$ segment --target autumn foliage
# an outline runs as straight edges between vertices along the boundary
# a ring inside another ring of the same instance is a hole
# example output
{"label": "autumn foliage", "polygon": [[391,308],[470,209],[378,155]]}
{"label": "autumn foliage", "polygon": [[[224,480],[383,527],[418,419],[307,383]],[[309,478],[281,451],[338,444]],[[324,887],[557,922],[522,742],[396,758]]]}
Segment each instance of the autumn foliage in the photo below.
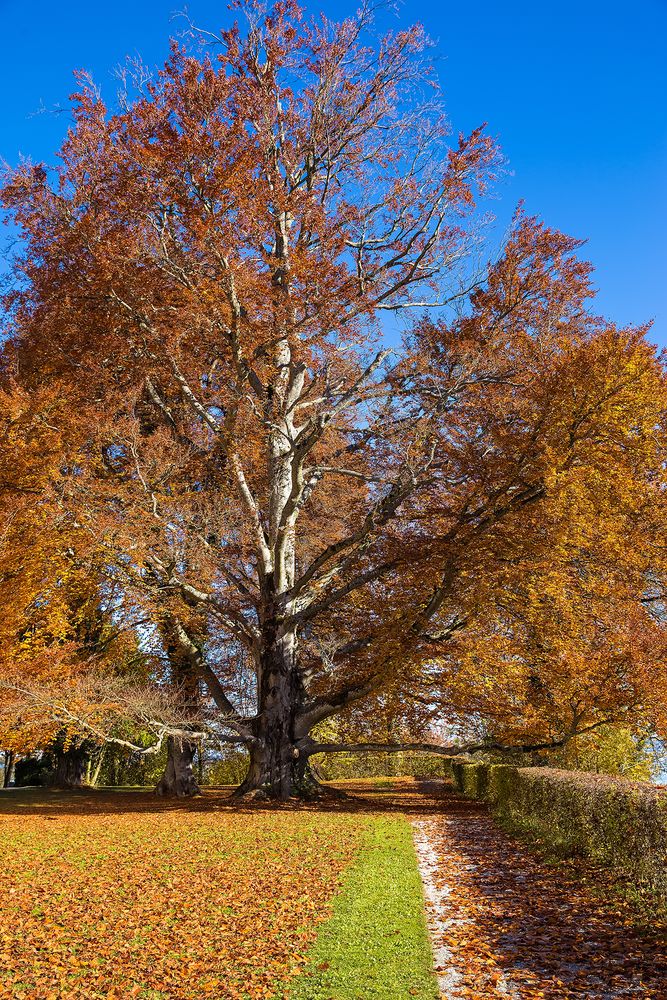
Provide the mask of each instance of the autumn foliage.
{"label": "autumn foliage", "polygon": [[[374,739],[373,721],[388,709],[413,721],[419,739],[433,720],[456,727],[462,742],[557,746],[578,732],[613,720],[665,731],[665,637],[661,619],[664,569],[665,370],[643,328],[620,329],[594,314],[590,266],[581,261],[580,244],[518,210],[504,249],[481,271],[472,265],[485,231],[478,204],[503,167],[497,146],[483,127],[453,140],[440,104],[423,31],[417,27],[374,40],[368,12],[335,26],[285,1],[264,14],[249,4],[246,26],[227,29],[207,55],[177,44],[154,80],[137,79],[113,110],[83,77],[57,167],[23,164],[6,177],[2,199],[24,236],[5,303],[2,410],[3,630],[2,673],[14,679],[18,662],[29,683],[9,685],[3,698],[40,702],[47,729],[76,668],[107,677],[140,651],[142,684],[170,677],[175,701],[162,727],[149,710],[135,714],[157,739],[206,736],[247,745],[252,763],[243,789],[284,798],[314,788],[307,760],[324,745],[316,727],[341,714]],[[139,620],[122,653],[98,641],[83,658],[69,584],[93,591],[110,624]],[[412,317],[400,346],[383,346],[384,315]],[[72,711],[71,727],[89,733],[95,698]],[[107,720],[120,704],[114,697],[100,711]]]}
{"label": "autumn foliage", "polygon": [[5,874],[0,891],[0,997],[15,1000],[88,1000],[92,998],[169,997],[189,998],[222,997],[237,1000],[276,997],[279,986],[302,968],[318,923],[329,915],[331,898],[339,886],[341,875],[358,849],[366,820],[361,816],[304,813],[246,814],[228,808],[220,794],[201,801],[200,808],[186,811],[165,808],[151,796],[128,793],[127,797],[102,796],[24,802],[19,815],[12,815],[12,803],[0,803],[0,838]]}

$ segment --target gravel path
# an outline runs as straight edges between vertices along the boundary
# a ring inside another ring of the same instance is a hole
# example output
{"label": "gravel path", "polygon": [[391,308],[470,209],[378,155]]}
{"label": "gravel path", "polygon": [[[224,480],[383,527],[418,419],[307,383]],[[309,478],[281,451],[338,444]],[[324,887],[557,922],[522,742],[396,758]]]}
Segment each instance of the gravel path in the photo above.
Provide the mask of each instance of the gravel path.
{"label": "gravel path", "polygon": [[641,997],[667,1000],[667,949],[665,938],[636,928],[630,908],[614,897],[593,891],[602,874],[581,864],[545,864],[496,825],[484,807],[445,790],[436,800],[442,811],[413,820],[415,844],[422,876],[442,1000],[506,998],[588,998],[594,1000]]}

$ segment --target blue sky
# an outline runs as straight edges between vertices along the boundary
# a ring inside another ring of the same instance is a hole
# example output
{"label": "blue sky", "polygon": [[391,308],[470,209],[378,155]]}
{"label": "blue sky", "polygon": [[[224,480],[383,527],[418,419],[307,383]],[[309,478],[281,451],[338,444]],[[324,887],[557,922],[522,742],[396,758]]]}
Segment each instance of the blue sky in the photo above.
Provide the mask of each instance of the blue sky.
{"label": "blue sky", "polygon": [[[383,14],[383,20],[404,25],[419,19],[435,40],[439,71],[454,130],[468,130],[484,120],[500,141],[512,172],[502,184],[492,207],[503,222],[521,197],[530,213],[540,214],[549,224],[589,241],[584,254],[595,264],[599,309],[621,324],[655,319],[652,339],[667,347],[667,58],[667,0],[605,0],[562,0],[557,4],[525,0],[479,0],[474,4],[406,0],[395,15]],[[169,38],[183,23],[170,18],[182,7],[178,0],[119,0],[95,6],[81,0],[19,2],[0,0],[0,23],[5,41],[0,66],[0,157],[13,165],[21,152],[34,160],[52,161],[66,127],[66,115],[36,114],[43,107],[66,106],[74,67],[91,70],[107,98],[116,92],[112,69],[129,54],[140,54],[149,65],[163,61]],[[196,24],[214,30],[230,20],[227,5],[209,0],[192,0],[187,9]],[[309,9],[339,16],[354,12],[355,0],[314,0]]]}

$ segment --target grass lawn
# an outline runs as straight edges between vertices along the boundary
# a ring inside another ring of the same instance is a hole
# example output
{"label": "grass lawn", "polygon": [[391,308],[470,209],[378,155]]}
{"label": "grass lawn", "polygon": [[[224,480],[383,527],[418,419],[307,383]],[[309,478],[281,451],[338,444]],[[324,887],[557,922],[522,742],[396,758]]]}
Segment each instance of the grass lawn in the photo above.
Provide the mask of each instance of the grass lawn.
{"label": "grass lawn", "polygon": [[16,790],[0,794],[0,998],[16,1000],[124,1000],[135,996],[147,1000],[192,1000],[206,997],[255,1000],[277,996],[294,975],[294,1000],[419,997],[436,997],[423,921],[421,891],[406,818],[361,810],[269,809],[231,805],[224,792],[213,792],[188,803],[168,803],[140,791],[72,794]]}
{"label": "grass lawn", "polygon": [[345,877],[342,893],[334,899],[334,915],[321,929],[306,969],[286,992],[290,1000],[398,1000],[411,997],[420,1000],[437,1000],[439,995],[433,970],[431,948],[426,932],[421,881],[416,865],[410,825],[404,817],[376,818],[365,835],[361,852]]}

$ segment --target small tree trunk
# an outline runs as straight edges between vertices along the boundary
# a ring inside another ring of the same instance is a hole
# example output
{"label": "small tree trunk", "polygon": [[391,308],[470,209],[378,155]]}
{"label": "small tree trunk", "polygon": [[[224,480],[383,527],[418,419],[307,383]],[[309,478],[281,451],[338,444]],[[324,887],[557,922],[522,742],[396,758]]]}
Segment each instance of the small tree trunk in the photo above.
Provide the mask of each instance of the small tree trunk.
{"label": "small tree trunk", "polygon": [[105,757],[105,749],[103,746],[98,755],[94,770],[92,774],[91,781],[92,787],[96,787],[98,783],[101,770]]}
{"label": "small tree trunk", "polygon": [[9,750],[5,751],[4,760],[3,788],[8,788],[11,781],[15,760],[15,756],[14,751]]}
{"label": "small tree trunk", "polygon": [[124,786],[127,773],[127,759],[125,754],[120,754],[117,761],[116,776],[116,786],[120,787]]}
{"label": "small tree trunk", "polygon": [[[200,682],[198,665],[200,653],[195,641],[191,639],[178,622],[167,615],[162,623],[161,634],[171,671],[171,681],[185,713],[196,712],[200,702]],[[197,743],[188,739],[169,737],[167,747],[167,760],[164,771],[155,789],[156,794],[164,796],[185,797],[200,794],[200,788],[194,773],[194,762],[198,747]],[[200,750],[200,781],[202,771]]]}
{"label": "small tree trunk", "polygon": [[168,737],[168,759],[164,772],[155,790],[157,794],[162,796],[185,797],[196,795],[200,793],[200,789],[195,778],[193,770],[193,764],[197,746],[195,742]]}

